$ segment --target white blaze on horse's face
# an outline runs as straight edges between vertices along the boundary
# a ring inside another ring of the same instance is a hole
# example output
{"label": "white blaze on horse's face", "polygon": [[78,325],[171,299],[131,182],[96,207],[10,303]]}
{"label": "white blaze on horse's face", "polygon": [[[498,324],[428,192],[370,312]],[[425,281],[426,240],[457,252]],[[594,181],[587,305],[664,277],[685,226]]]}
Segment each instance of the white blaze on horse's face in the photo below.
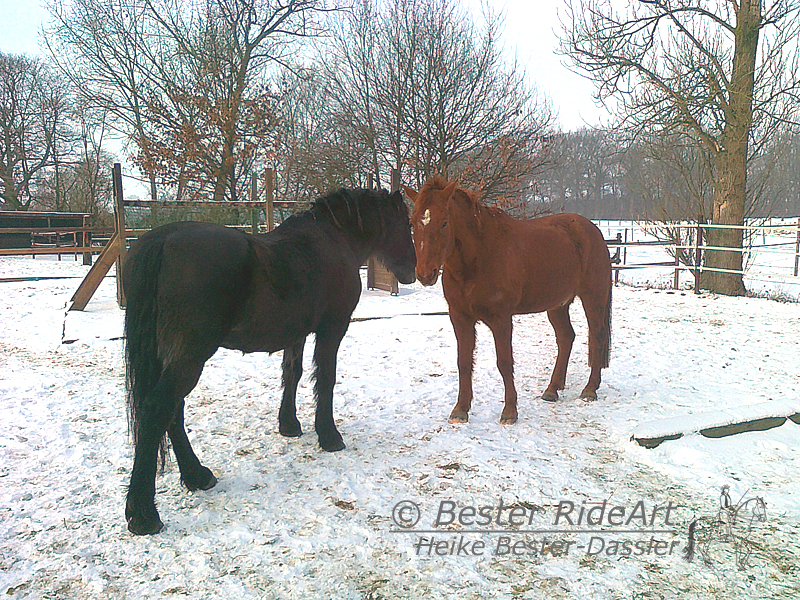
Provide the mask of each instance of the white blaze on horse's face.
{"label": "white blaze on horse's face", "polygon": [[431,218],[429,209],[426,209],[421,220],[421,223],[423,227],[428,225],[430,222]]}

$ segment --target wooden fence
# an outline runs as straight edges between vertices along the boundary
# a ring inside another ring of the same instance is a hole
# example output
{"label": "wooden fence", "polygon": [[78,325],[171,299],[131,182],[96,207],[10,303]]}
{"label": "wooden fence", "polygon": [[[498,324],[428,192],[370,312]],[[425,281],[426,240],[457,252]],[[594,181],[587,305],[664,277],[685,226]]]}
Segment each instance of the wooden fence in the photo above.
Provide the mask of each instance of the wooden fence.
{"label": "wooden fence", "polygon": [[[251,179],[251,201],[175,201],[125,200],[123,195],[121,165],[115,162],[112,175],[114,195],[115,226],[111,236],[96,261],[72,298],[72,303],[69,310],[83,310],[110,269],[116,262],[116,272],[120,274],[129,239],[147,231],[146,229],[132,230],[127,229],[125,218],[125,207],[158,208],[193,207],[206,209],[213,207],[250,209],[251,223],[248,229],[253,233],[259,232],[258,214],[260,210],[264,209],[267,231],[274,229],[274,208],[298,208],[304,204],[290,201],[275,202],[274,197],[274,173],[271,168],[266,170],[264,181],[264,200],[257,200],[258,188],[255,176]],[[125,296],[121,277],[117,277],[117,295],[120,306],[125,307]]]}
{"label": "wooden fence", "polygon": [[97,247],[93,236],[108,234],[109,228],[88,226],[89,214],[84,213],[1,211],[0,216],[0,256],[39,255],[57,255],[60,261],[62,254],[73,254],[76,260],[79,255],[83,256],[84,264],[91,264],[91,254],[102,251],[102,247]]}
{"label": "wooden fence", "polygon": [[[238,227],[258,232],[258,212],[264,209],[266,230],[274,229],[274,208],[298,209],[302,203],[274,200],[274,172],[269,168],[264,175],[264,200],[258,200],[256,178],[251,179],[251,200],[238,202],[218,201],[178,201],[164,202],[123,199],[121,167],[116,163],[113,170],[115,223],[114,228],[88,227],[85,220],[81,227],[22,227],[0,228],[0,234],[32,236],[33,242],[29,248],[0,248],[0,256],[37,255],[57,255],[70,254],[83,256],[84,264],[92,264],[92,254],[100,255],[74,296],[71,310],[82,310],[112,265],[117,262],[118,272],[130,239],[140,236],[147,229],[126,229],[124,211],[125,207],[194,207],[198,208],[221,207],[245,208],[251,211],[251,225]],[[793,276],[797,277],[800,270],[800,218],[796,225],[779,224],[738,226],[697,223],[669,224],[670,228],[694,231],[693,242],[686,244],[678,244],[656,240],[628,240],[628,229],[606,242],[611,250],[615,283],[619,283],[619,271],[646,268],[668,268],[673,270],[673,289],[679,288],[680,271],[690,271],[694,277],[694,291],[699,294],[699,278],[703,271],[727,272],[745,274],[744,270],[721,269],[702,266],[703,251],[750,252],[757,248],[794,245]],[[733,248],[711,246],[704,243],[705,231],[716,228],[736,229],[752,233],[795,227],[795,241]],[[367,275],[367,288],[382,289],[398,295],[399,287],[396,278],[376,260],[370,258]],[[628,248],[658,246],[672,251],[674,259],[669,261],[634,263],[628,262]],[[393,169],[391,181],[392,192],[400,188],[399,172]],[[681,264],[678,257],[682,250],[694,257],[690,265]],[[120,278],[117,278],[118,299],[123,307],[125,300]],[[368,188],[372,185],[371,176],[368,176]]]}

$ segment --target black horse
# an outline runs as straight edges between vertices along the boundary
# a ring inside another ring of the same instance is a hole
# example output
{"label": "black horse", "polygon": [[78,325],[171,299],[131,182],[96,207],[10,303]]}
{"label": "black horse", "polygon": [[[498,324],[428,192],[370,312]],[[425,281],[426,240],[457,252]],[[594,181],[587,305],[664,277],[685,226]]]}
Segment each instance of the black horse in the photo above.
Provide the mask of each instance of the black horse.
{"label": "black horse", "polygon": [[295,407],[296,389],[301,376],[304,343],[308,333],[315,332],[316,402],[315,427],[321,448],[333,452],[346,447],[334,423],[332,399],[336,375],[336,355],[361,292],[359,267],[375,253],[403,284],[414,282],[416,261],[407,208],[399,192],[342,189],[316,201],[310,210],[291,217],[271,233],[252,235],[218,225],[190,222],[173,223],[150,231],[133,244],[121,272],[127,300],[125,320],[129,422],[135,445],[135,456],[125,510],[129,530],[136,534],[155,534],[163,527],[154,503],[156,473],[159,454],[163,462],[168,434],[184,484],[189,490],[210,489],[218,480],[195,456],[184,428],[184,398],[196,386],[206,361],[221,347],[250,352],[283,350],[283,397],[279,413],[279,432],[286,437],[302,435]]}

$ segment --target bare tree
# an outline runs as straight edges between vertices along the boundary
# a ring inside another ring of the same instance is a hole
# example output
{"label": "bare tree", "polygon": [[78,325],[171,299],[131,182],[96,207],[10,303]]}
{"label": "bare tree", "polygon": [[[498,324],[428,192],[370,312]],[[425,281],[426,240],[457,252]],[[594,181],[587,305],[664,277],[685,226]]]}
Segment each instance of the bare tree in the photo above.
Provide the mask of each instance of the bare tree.
{"label": "bare tree", "polygon": [[72,108],[72,117],[75,122],[70,124],[69,139],[72,143],[66,146],[67,151],[60,153],[60,158],[44,176],[40,188],[41,192],[32,206],[38,209],[81,212],[90,214],[94,223],[110,223],[112,195],[111,170],[115,158],[104,149],[104,143],[107,132],[107,112],[101,109],[92,109],[77,101]]}
{"label": "bare tree", "polygon": [[[711,222],[722,225],[744,224],[748,159],[779,122],[794,119],[798,113],[798,58],[796,40],[800,32],[799,3],[794,0],[644,0],[629,5],[623,15],[614,10],[611,0],[569,0],[561,50],[597,82],[599,99],[615,98],[622,124],[635,134],[674,133],[691,138],[702,151],[697,158],[706,158],[713,190]],[[742,255],[739,251],[706,251],[705,266],[717,271],[704,271],[702,286],[723,294],[743,294]],[[742,231],[732,228],[709,230],[708,246],[742,248]]]}
{"label": "bare tree", "polygon": [[542,140],[549,134],[553,119],[549,108],[527,84],[520,66],[504,61],[498,39],[502,20],[488,12],[479,26],[455,0],[397,0],[374,2],[366,0],[335,29],[333,42],[326,47],[327,73],[334,102],[347,124],[361,135],[367,153],[364,159],[378,181],[392,168],[405,168],[407,177],[418,184],[428,175],[438,172],[456,174],[466,183],[482,189],[485,197],[500,203],[518,202],[521,206],[525,195],[531,193],[533,172],[542,160]]}
{"label": "bare tree", "polygon": [[55,162],[57,141],[64,130],[67,118],[68,91],[52,75],[46,66],[37,59],[0,53],[0,183],[4,208],[15,210],[28,210],[35,198],[35,188],[47,170]]}
{"label": "bare tree", "polygon": [[[146,153],[146,115],[147,99],[158,92],[157,66],[161,61],[159,54],[164,46],[147,14],[145,0],[52,0],[48,7],[54,22],[51,29],[45,32],[45,41],[52,59],[62,73],[68,77],[86,104],[106,110],[110,116],[109,125],[118,135]],[[155,199],[157,193],[155,171],[145,171],[150,183],[151,198]]]}
{"label": "bare tree", "polygon": [[278,198],[306,202],[340,185],[365,186],[365,176],[369,171],[367,157],[369,153],[362,136],[352,128],[352,114],[333,102],[328,92],[330,80],[319,68],[297,67],[285,72],[281,83],[278,110],[279,130],[273,152],[268,153],[266,164],[277,169],[276,192]]}
{"label": "bare tree", "polygon": [[200,3],[186,3],[179,0],[54,0],[51,10],[56,24],[46,36],[52,55],[64,73],[73,79],[91,104],[108,109],[118,130],[132,143],[134,157],[151,182],[151,195],[155,197],[157,176],[178,187],[179,196],[190,180],[195,180],[195,192],[209,186],[215,199],[236,197],[245,184],[247,172],[266,143],[265,138],[274,125],[271,119],[272,100],[268,86],[269,68],[285,63],[294,39],[318,32],[312,16],[325,8],[324,0],[211,0]]}

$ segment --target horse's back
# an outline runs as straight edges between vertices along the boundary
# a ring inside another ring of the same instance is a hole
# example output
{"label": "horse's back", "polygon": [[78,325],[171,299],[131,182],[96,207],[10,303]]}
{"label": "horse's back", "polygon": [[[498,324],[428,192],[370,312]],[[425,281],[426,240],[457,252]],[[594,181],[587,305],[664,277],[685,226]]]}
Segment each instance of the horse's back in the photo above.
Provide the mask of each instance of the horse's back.
{"label": "horse's back", "polygon": [[252,275],[252,256],[246,234],[231,228],[213,224],[194,222],[179,222],[156,228],[145,234],[133,244],[125,262],[123,281],[129,308],[149,302],[153,302],[159,337],[160,353],[164,358],[188,353],[204,355],[214,352],[237,318]]}
{"label": "horse's back", "polygon": [[571,213],[561,213],[553,215],[549,215],[533,219],[526,222],[535,230],[551,230],[560,232],[569,237],[572,242],[589,251],[602,253],[603,248],[607,254],[607,247],[601,231],[592,221],[580,215]]}
{"label": "horse's back", "polygon": [[580,262],[581,279],[610,278],[611,272],[611,265],[609,251],[602,233],[597,226],[588,219],[580,215],[571,213],[554,214],[527,221],[537,237],[543,237],[547,231],[552,232],[554,236],[568,240],[567,244],[570,249],[574,251]]}
{"label": "horse's back", "polygon": [[240,293],[246,284],[251,268],[251,255],[246,234],[235,229],[210,223],[182,222],[168,225],[152,230],[154,244],[161,242],[162,254],[159,272],[159,290],[161,295],[186,298],[202,296],[207,302]]}
{"label": "horse's back", "polygon": [[507,291],[507,297],[515,303],[514,312],[543,312],[567,303],[575,297],[604,291],[610,285],[611,273],[609,253],[602,233],[591,221],[577,214],[563,213],[525,220],[505,218],[501,228],[504,241],[495,247],[495,256],[485,270],[491,282],[486,288],[498,287]]}

